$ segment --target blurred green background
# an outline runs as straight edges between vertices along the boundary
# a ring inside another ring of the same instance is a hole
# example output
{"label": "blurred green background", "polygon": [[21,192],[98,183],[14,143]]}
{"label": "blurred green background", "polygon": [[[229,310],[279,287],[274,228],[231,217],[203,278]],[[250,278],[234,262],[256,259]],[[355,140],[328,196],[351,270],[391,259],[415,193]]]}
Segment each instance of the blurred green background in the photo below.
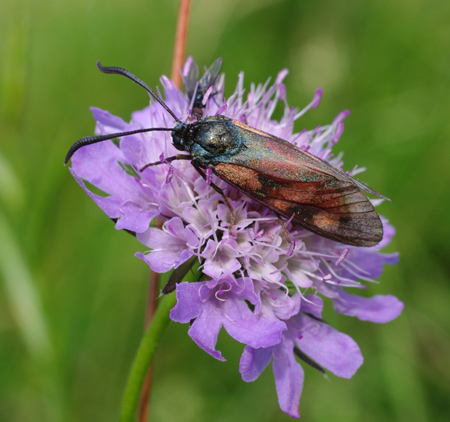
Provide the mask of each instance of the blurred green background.
{"label": "blurred green background", "polygon": [[[123,78],[106,76],[97,71],[94,62],[125,67],[154,87],[162,74],[170,75],[178,1],[99,1],[1,0],[0,11],[0,421],[116,421],[126,377],[142,333],[149,272],[145,264],[132,255],[143,248],[127,233],[115,231],[111,222],[82,191],[61,163],[69,146],[80,137],[91,134],[94,126],[88,107],[95,105],[128,119],[131,112],[147,105],[148,95]],[[361,179],[394,200],[379,209],[399,230],[387,252],[401,251],[400,265],[386,268],[380,285],[369,285],[369,294],[393,293],[407,304],[403,315],[394,322],[381,326],[334,314],[327,303],[326,319],[338,329],[351,335],[360,345],[366,362],[351,381],[329,375],[329,381],[308,366],[300,410],[304,421],[445,421],[450,417],[450,247],[450,117],[450,2],[446,0],[337,1],[193,0],[188,49],[202,68],[223,56],[228,96],[233,91],[239,71],[245,70],[245,83],[262,82],[286,66],[291,71],[286,81],[289,104],[301,107],[310,101],[316,88],[324,88],[322,104],[298,123],[296,130],[329,123],[342,109],[352,109],[340,144],[348,170],[356,164],[369,168]],[[283,421],[291,419],[279,410],[270,368],[256,382],[248,384],[241,381],[237,366],[243,346],[223,335],[219,344],[228,363],[219,363],[204,353],[186,336],[187,325],[171,324],[156,357],[151,413],[152,421]]]}

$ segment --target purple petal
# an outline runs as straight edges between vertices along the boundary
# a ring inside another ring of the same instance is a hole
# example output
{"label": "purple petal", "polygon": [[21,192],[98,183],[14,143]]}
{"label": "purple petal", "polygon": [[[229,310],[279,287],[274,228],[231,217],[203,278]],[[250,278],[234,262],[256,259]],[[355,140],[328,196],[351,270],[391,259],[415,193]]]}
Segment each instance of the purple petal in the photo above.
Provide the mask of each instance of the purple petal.
{"label": "purple petal", "polygon": [[310,295],[306,295],[303,299],[301,303],[301,311],[307,313],[311,314],[313,316],[318,319],[322,319],[323,302],[321,297],[311,294]]}
{"label": "purple petal", "polygon": [[322,98],[323,92],[323,90],[319,88],[320,89],[317,89],[315,93],[314,98],[311,105],[312,108],[316,108],[319,104]]}
{"label": "purple petal", "polygon": [[190,322],[191,320],[195,319],[190,328],[188,333],[197,345],[218,360],[225,361],[220,352],[215,349],[219,332],[222,326],[222,317],[220,309],[208,300],[201,299],[200,294],[200,289],[206,287],[204,282],[200,283],[192,283],[184,282],[177,285],[176,291],[177,299],[177,303],[170,313],[170,318],[174,321],[184,323]]}
{"label": "purple petal", "polygon": [[172,234],[173,237],[178,237],[184,241],[188,245],[195,248],[198,244],[198,239],[194,233],[189,228],[185,228],[182,220],[178,217],[175,217],[165,223],[164,224],[164,228],[167,229],[168,233]]}
{"label": "purple petal", "polygon": [[76,151],[72,158],[72,163],[71,172],[81,178],[87,181],[104,192],[113,196],[128,198],[130,192],[136,189],[136,182],[133,176],[127,175],[123,168],[118,163],[119,161],[124,162],[125,158],[118,147],[117,147],[110,141],[105,141],[99,143],[85,146]]}
{"label": "purple petal", "polygon": [[155,207],[154,211],[149,211],[145,212],[138,210],[128,213],[124,215],[117,221],[116,226],[117,230],[124,229],[133,231],[137,233],[142,233],[148,229],[152,219],[159,214],[159,209]]}
{"label": "purple petal", "polygon": [[[136,134],[123,137],[120,142],[120,148],[127,160],[127,162],[133,163],[138,168],[143,166],[147,164],[145,155],[145,145],[144,147],[145,134]],[[126,130],[132,130],[139,129],[139,126],[130,125]]]}
{"label": "purple petal", "polygon": [[200,283],[195,283],[183,282],[176,285],[176,291],[177,304],[170,310],[170,317],[174,322],[187,323],[199,316],[202,311],[203,303],[200,301],[199,294]]}
{"label": "purple petal", "polygon": [[166,272],[173,268],[176,268],[191,257],[193,254],[191,247],[195,247],[198,243],[198,239],[189,228],[184,228],[183,223],[179,217],[175,217],[165,222],[162,230],[150,228],[143,233],[138,233],[136,237],[143,244],[153,249],[145,254],[139,252],[135,255],[144,261],[150,266],[153,271],[161,273]]}
{"label": "purple petal", "polygon": [[143,127],[150,127],[155,126],[153,122],[152,121],[152,115],[151,117],[152,112],[150,107],[145,107],[144,109],[135,111],[132,114],[132,121],[137,123]]}
{"label": "purple petal", "polygon": [[223,361],[227,361],[223,357],[220,351],[216,350],[215,348],[220,330],[222,326],[222,320],[220,310],[215,307],[206,301],[203,311],[197,319],[192,324],[188,332],[190,336],[199,347],[218,360]]}
{"label": "purple petal", "polygon": [[320,365],[327,369],[336,375],[345,378],[351,378],[363,362],[363,358],[360,349],[354,340],[345,334],[339,332],[330,326],[314,319],[306,315],[302,314],[297,317],[296,326],[301,327],[301,332],[302,338],[296,340],[297,346]]}
{"label": "purple petal", "polygon": [[246,346],[241,356],[239,368],[242,378],[245,382],[252,382],[256,380],[262,372],[268,365],[272,357],[273,347],[255,349],[249,346]]}
{"label": "purple petal", "polygon": [[95,107],[91,107],[90,109],[92,113],[94,120],[103,127],[101,133],[104,134],[111,134],[117,132],[125,131],[128,125],[125,121],[117,116],[113,115],[109,112]]}
{"label": "purple petal", "polygon": [[299,410],[300,398],[302,390],[304,378],[304,373],[302,367],[296,360],[293,351],[294,344],[292,340],[284,337],[283,342],[274,347],[273,360],[273,369],[278,397],[279,405],[282,411],[288,414],[292,417],[300,418]]}
{"label": "purple petal", "polygon": [[182,254],[175,252],[170,252],[163,250],[158,251],[151,251],[147,253],[138,252],[134,255],[140,259],[147,263],[150,267],[152,271],[159,273],[164,273],[180,265],[187,260],[191,256],[189,256],[181,262],[180,255]]}
{"label": "purple petal", "polygon": [[227,275],[218,280],[225,280],[228,278],[232,283],[232,293],[233,297],[246,300],[253,305],[255,305],[260,302],[260,298],[255,292],[253,280],[249,277],[241,278],[234,280],[233,276]]}
{"label": "purple petal", "polygon": [[288,74],[289,72],[289,70],[285,68],[286,69],[281,70],[278,74],[275,80],[274,85],[278,85],[278,84],[282,83],[282,82]]}
{"label": "purple petal", "polygon": [[[240,269],[241,265],[239,261],[236,257],[236,252],[237,252],[233,246],[236,242],[232,239],[226,239],[216,244],[213,255],[206,259],[203,269],[204,273],[213,278],[218,278],[223,274],[231,274]],[[211,250],[211,245],[216,242],[209,240],[207,246],[203,254],[204,257],[206,250]]]}
{"label": "purple petal", "polygon": [[282,322],[278,320],[270,321],[256,315],[249,309],[245,301],[237,299],[228,299],[223,306],[223,324],[225,329],[234,339],[254,348],[266,348],[278,344],[281,340],[281,333],[286,330],[286,325]]}
{"label": "purple petal", "polygon": [[179,249],[184,242],[177,238],[159,229],[153,228],[149,228],[146,232],[142,233],[138,236],[138,240],[145,245],[153,249],[166,249],[168,250]]}
{"label": "purple petal", "polygon": [[94,200],[99,207],[111,218],[119,218],[121,215],[120,208],[122,201],[120,198],[110,196],[106,197],[103,197],[93,193],[88,189],[82,179],[79,178],[75,172],[75,171],[70,168],[69,170],[75,179],[83,189],[89,197]]}
{"label": "purple petal", "polygon": [[376,246],[376,249],[379,250],[387,246],[391,241],[396,232],[395,228],[390,224],[389,223],[387,219],[380,215],[383,226],[383,229],[384,233],[382,241]]}
{"label": "purple petal", "polygon": [[370,321],[376,323],[386,323],[391,321],[399,316],[404,308],[404,304],[397,297],[390,295],[378,295],[368,298],[352,295],[344,291],[340,291],[338,297],[333,300],[334,308],[336,312],[349,316],[352,316],[364,321]]}
{"label": "purple petal", "polygon": [[[364,276],[371,278],[377,278],[383,273],[383,267],[385,264],[394,265],[398,263],[399,257],[399,253],[383,254],[370,249],[358,248],[352,248],[346,259],[350,259],[354,263],[363,271]],[[343,264],[345,260],[340,264],[343,268],[341,276],[354,280],[360,278],[346,270]]]}
{"label": "purple petal", "polygon": [[279,289],[269,291],[265,292],[266,296],[263,302],[261,313],[268,319],[275,319],[286,320],[299,313],[301,305],[301,301],[299,293],[293,296],[286,295],[286,292]]}

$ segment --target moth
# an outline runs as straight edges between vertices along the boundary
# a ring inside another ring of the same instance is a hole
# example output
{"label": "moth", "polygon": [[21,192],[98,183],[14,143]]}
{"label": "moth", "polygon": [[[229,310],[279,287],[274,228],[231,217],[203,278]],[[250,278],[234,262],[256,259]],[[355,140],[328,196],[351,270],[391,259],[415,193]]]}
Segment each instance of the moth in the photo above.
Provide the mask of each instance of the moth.
{"label": "moth", "polygon": [[[202,109],[206,106],[203,102],[205,95],[210,88],[214,86],[221,71],[223,61],[222,58],[218,58],[204,74],[199,81],[198,79],[199,71],[196,62],[192,60],[187,73],[183,80],[188,98],[192,101],[193,99],[193,112],[201,117],[203,113]],[[210,94],[214,96],[214,93]]]}
{"label": "moth", "polygon": [[[344,244],[365,247],[370,247],[379,243],[383,237],[383,227],[379,216],[364,191],[384,199],[388,199],[364,184],[309,152],[305,151],[282,139],[222,115],[211,116],[189,123],[182,122],[155,92],[129,71],[119,67],[104,67],[97,61],[97,67],[101,72],[125,76],[145,89],[177,122],[174,128],[144,128],[126,132],[82,138],[73,144],[66,155],[65,165],[80,147],[128,135],[153,131],[170,131],[175,148],[186,153],[166,158],[165,163],[177,160],[189,160],[202,177],[207,179],[206,173],[208,169],[218,177],[256,201],[272,210],[277,214],[298,224],[306,229],[319,235]],[[221,194],[231,213],[231,227],[234,220],[234,214],[227,198],[219,187],[212,183],[212,187]],[[141,171],[161,162],[147,164]]]}

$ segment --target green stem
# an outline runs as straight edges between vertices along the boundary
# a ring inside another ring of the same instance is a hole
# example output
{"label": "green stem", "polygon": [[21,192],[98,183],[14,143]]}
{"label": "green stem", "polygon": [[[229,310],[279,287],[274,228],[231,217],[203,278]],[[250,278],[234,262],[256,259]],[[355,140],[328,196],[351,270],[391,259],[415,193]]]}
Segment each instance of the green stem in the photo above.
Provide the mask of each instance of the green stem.
{"label": "green stem", "polygon": [[160,302],[152,320],[141,342],[128,377],[127,383],[123,397],[121,409],[121,422],[134,422],[140,396],[141,389],[149,366],[154,356],[157,347],[170,321],[169,316],[169,312],[176,302],[176,298],[175,294],[170,294],[163,297]]}

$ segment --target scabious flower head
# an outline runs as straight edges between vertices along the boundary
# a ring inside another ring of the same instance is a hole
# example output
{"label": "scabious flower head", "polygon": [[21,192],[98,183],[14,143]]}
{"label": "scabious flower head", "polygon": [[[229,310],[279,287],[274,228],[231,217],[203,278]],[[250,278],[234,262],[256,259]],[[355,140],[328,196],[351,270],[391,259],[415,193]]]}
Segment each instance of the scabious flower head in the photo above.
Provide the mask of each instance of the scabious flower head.
{"label": "scabious flower head", "polygon": [[[379,245],[369,248],[348,246],[319,236],[288,220],[283,227],[274,213],[208,172],[203,179],[188,160],[169,161],[165,160],[177,154],[168,132],[149,132],[123,137],[118,145],[109,140],[81,148],[73,155],[71,172],[83,189],[116,224],[116,228],[132,231],[144,246],[136,255],[155,272],[167,272],[192,259],[198,259],[203,276],[202,281],[193,283],[183,282],[176,286],[177,303],[171,313],[172,320],[183,323],[192,322],[188,333],[199,346],[216,359],[225,360],[216,345],[219,332],[223,326],[228,334],[245,345],[240,364],[240,372],[245,381],[254,381],[268,364],[272,362],[280,408],[291,416],[298,417],[300,397],[303,385],[303,371],[296,355],[320,369],[329,371],[340,377],[350,378],[364,361],[357,345],[348,335],[339,332],[322,321],[323,297],[330,299],[336,312],[376,323],[390,322],[402,312],[403,304],[393,295],[380,295],[368,298],[350,294],[349,290],[362,289],[382,273],[384,264],[397,264],[398,255],[379,252],[392,240],[395,230],[383,217],[384,237]],[[333,155],[332,150],[342,134],[348,111],[341,112],[330,124],[294,133],[294,122],[320,102],[322,91],[317,90],[312,102],[302,110],[288,106],[283,81],[288,71],[282,70],[273,83],[251,85],[248,93],[244,88],[243,73],[239,75],[236,90],[227,100],[224,96],[224,75],[219,77],[214,87],[205,94],[203,117],[221,114],[286,140],[339,168],[343,167],[342,154]],[[98,135],[151,127],[174,127],[176,122],[158,103],[151,101],[149,106],[132,114],[131,122],[126,122],[106,111],[92,108]],[[192,101],[164,75],[161,79],[165,104],[183,120],[192,122]],[[235,221],[230,235],[230,211],[220,194],[211,186],[211,182],[223,190],[235,215]],[[272,119],[273,111],[281,105],[284,111],[280,121]],[[163,222],[161,229],[149,226],[155,217]],[[88,183],[103,191],[104,195],[94,194]],[[193,62],[189,59],[183,72],[186,77]],[[140,172],[146,164],[160,161],[161,165],[151,166]],[[349,174],[354,175],[363,170],[355,168]]]}

